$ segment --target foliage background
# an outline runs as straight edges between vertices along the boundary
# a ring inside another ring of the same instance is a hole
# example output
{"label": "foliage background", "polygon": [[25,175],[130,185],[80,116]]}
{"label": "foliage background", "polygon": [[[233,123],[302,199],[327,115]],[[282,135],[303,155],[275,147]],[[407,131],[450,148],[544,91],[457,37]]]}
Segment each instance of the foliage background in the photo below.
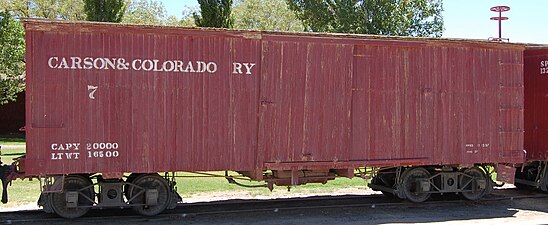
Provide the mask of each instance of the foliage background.
{"label": "foliage background", "polygon": [[4,104],[10,101],[15,101],[16,94],[24,90],[24,68],[25,46],[24,31],[22,25],[17,21],[13,17],[8,11],[1,11],[0,14],[0,91],[0,104]]}

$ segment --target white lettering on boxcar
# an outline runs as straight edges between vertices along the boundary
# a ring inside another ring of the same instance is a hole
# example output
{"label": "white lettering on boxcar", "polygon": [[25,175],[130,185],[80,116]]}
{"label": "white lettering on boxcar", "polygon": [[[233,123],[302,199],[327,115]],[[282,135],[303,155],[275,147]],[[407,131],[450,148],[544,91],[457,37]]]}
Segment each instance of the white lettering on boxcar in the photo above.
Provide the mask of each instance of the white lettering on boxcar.
{"label": "white lettering on boxcar", "polygon": [[544,60],[540,62],[540,73],[541,75],[548,74],[548,60]]}
{"label": "white lettering on boxcar", "polygon": [[51,153],[51,159],[54,160],[61,160],[65,159],[66,160],[70,160],[75,159],[73,160],[78,160],[79,158],[80,153],[78,152],[59,152],[55,153]]}
{"label": "white lettering on boxcar", "polygon": [[73,159],[75,160],[79,159],[80,154],[79,149],[80,151],[80,143],[76,143],[70,142],[72,143],[55,143],[51,144],[51,159],[54,160],[63,160],[61,159],[69,160]]}
{"label": "white lettering on boxcar", "polygon": [[475,148],[473,147],[480,148],[489,148],[490,146],[490,144],[488,143],[480,143],[476,144],[470,143],[465,144],[465,147],[468,148]]}
{"label": "white lettering on boxcar", "polygon": [[81,69],[83,68],[81,64],[82,63],[82,59],[79,57],[71,57],[72,65],[71,64],[71,69]]}
{"label": "white lettering on boxcar", "polygon": [[177,60],[170,60],[161,62],[160,60],[136,59],[131,62],[131,68],[136,71],[141,71],[168,72],[177,72],[200,73],[209,73],[211,74],[217,72],[217,64],[213,62],[195,61],[196,62],[188,61],[190,62],[185,62]]}
{"label": "white lettering on boxcar", "polygon": [[69,58],[53,56],[48,59],[48,66],[53,69],[83,69],[87,70],[91,69],[104,70],[129,70],[129,65],[124,58],[96,58],[86,57],[83,59],[80,57],[69,57]]}
{"label": "white lettering on boxcar", "polygon": [[255,65],[255,63],[242,63],[234,62],[233,65],[233,74],[239,74],[237,75],[244,74],[244,73],[242,69],[245,67],[245,74],[247,75],[251,75],[252,73],[251,71],[252,69]]}
{"label": "white lettering on boxcar", "polygon": [[[68,57],[50,56],[47,61],[48,68],[55,69],[80,70],[112,70],[127,71],[127,70],[148,72],[193,73],[215,74],[219,70],[219,66],[215,61],[195,60],[196,61],[190,60],[188,61],[172,59],[167,60],[151,59],[137,58],[129,60],[125,58],[93,57],[80,57],[74,56]],[[246,62],[234,62],[226,66],[232,66],[232,74],[241,74],[252,75],[256,63]]]}
{"label": "white lettering on boxcar", "polygon": [[[172,60],[144,59],[139,58],[131,60],[130,62],[124,58],[112,58],[100,57],[96,58],[88,57],[83,58],[79,57],[63,57],[53,56],[48,59],[47,65],[52,69],[90,70],[92,69],[99,70],[128,70],[154,72],[174,72],[197,73],[208,73],[212,74],[217,72],[218,66],[215,62],[209,61],[192,61]],[[246,67],[249,73],[254,64],[246,63]]]}
{"label": "white lettering on boxcar", "polygon": [[[87,143],[83,145],[80,143],[68,142],[70,143],[53,143],[50,145],[51,155],[51,160],[80,160],[80,150],[84,150],[87,151],[87,158],[117,158],[120,154],[118,150],[119,144],[115,142],[101,142]],[[82,153],[84,158],[86,153]]]}
{"label": "white lettering on boxcar", "polygon": [[51,68],[57,68],[58,64],[58,57],[50,57],[48,61],[48,66]]}
{"label": "white lettering on boxcar", "polygon": [[63,151],[76,150],[76,151],[80,149],[80,143],[54,143],[52,144],[51,145],[51,150],[56,151]]}
{"label": "white lettering on boxcar", "polygon": [[94,95],[98,88],[98,86],[88,85],[87,87],[90,92],[88,96],[91,99],[95,99],[95,96]]}
{"label": "white lettering on boxcar", "polygon": [[466,143],[465,146],[465,152],[468,154],[475,154],[479,153],[482,148],[488,148],[490,147],[490,143],[476,143],[478,144],[470,143]]}
{"label": "white lettering on boxcar", "polygon": [[68,68],[68,64],[65,58],[61,58],[59,65],[58,63],[59,68]]}
{"label": "white lettering on boxcar", "polygon": [[110,142],[100,142],[98,143],[87,143],[86,145],[86,149],[88,152],[88,158],[115,158],[119,157],[119,150],[118,152],[119,145],[118,143]]}

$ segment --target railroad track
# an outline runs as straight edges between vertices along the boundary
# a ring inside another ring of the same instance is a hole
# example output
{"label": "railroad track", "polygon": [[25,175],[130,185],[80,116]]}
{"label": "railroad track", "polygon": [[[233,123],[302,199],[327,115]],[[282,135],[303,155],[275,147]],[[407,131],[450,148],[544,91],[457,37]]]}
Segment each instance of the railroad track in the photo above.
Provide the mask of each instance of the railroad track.
{"label": "railroad track", "polygon": [[317,210],[337,208],[420,208],[441,207],[453,205],[488,205],[498,201],[510,201],[519,199],[534,198],[548,199],[548,194],[532,191],[520,191],[513,189],[499,189],[479,201],[472,201],[462,200],[458,196],[451,194],[443,196],[435,196],[429,201],[419,204],[393,198],[385,197],[379,194],[371,195],[320,196],[297,198],[258,200],[233,200],[180,204],[175,210],[167,210],[162,214],[152,217],[146,217],[136,214],[130,209],[92,210],[84,217],[73,220],[60,218],[53,214],[47,214],[39,210],[30,210],[0,213],[0,224],[49,224],[53,223],[80,224],[112,223],[116,221],[125,223],[156,222],[179,220],[201,216],[214,215],[244,215],[250,213],[280,213],[298,210]]}

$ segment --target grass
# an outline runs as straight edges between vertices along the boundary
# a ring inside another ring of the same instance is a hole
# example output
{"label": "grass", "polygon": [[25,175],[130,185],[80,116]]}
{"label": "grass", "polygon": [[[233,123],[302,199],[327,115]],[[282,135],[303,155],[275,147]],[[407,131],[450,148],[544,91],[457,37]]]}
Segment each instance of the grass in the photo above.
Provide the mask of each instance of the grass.
{"label": "grass", "polygon": [[0,156],[0,160],[5,164],[11,164],[13,161],[13,159],[21,156],[25,154],[26,150],[24,145],[18,145],[6,146],[1,142],[0,141],[0,146],[3,146],[0,150],[2,154]]}
{"label": "grass", "polygon": [[[13,180],[11,186],[8,186],[8,195],[9,201],[7,204],[3,204],[1,208],[10,208],[33,203],[36,203],[39,197],[40,193],[40,189],[39,180],[35,179],[31,181],[27,180]],[[0,160],[5,164],[10,164],[14,161],[12,160],[25,154],[26,150],[25,145],[26,143],[24,138],[20,137],[0,137],[0,146],[2,146],[1,150]]]}
{"label": "grass", "polygon": [[13,161],[13,159],[18,157],[24,155],[26,151],[26,143],[25,138],[16,136],[0,136],[0,147],[1,145],[0,152],[1,152],[0,157],[0,161],[1,161],[5,164],[11,164]]}
{"label": "grass", "polygon": [[6,204],[2,204],[1,208],[9,208],[18,207],[23,205],[36,204],[40,195],[40,183],[37,178],[31,181],[27,180],[16,180],[12,181],[12,185],[8,187],[8,194],[9,202]]}
{"label": "grass", "polygon": [[[272,193],[266,188],[250,188],[238,186],[233,184],[229,184],[225,178],[206,178],[202,177],[192,178],[185,178],[177,178],[177,189],[183,198],[202,193],[213,192],[238,191],[247,192],[252,196],[263,195],[269,195]],[[367,184],[363,179],[359,178],[350,179],[346,178],[337,178],[337,179],[329,181],[325,184],[313,183],[291,187],[291,192],[296,193],[313,193],[330,192],[337,188],[356,187],[365,189]],[[247,185],[260,185],[265,184],[264,182],[246,181],[241,180],[237,182]],[[275,186],[275,191],[284,190],[288,190],[283,186]],[[191,173],[181,173],[177,175],[191,176]],[[225,173],[217,172],[218,176]]]}
{"label": "grass", "polygon": [[8,136],[6,137],[0,137],[0,146],[7,145],[17,145],[24,146],[26,143],[25,138],[21,137]]}

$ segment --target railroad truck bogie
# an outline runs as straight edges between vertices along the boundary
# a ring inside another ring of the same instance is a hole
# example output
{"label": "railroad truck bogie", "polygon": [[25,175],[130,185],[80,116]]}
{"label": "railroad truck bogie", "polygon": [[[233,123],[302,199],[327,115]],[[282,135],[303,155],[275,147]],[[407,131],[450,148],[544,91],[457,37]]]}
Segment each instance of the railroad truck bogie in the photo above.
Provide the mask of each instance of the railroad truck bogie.
{"label": "railroad truck bogie", "polygon": [[383,169],[381,168],[373,177],[372,183],[368,186],[374,190],[381,191],[386,195],[391,195],[417,203],[425,201],[429,199],[431,194],[442,194],[451,193],[460,194],[464,198],[470,200],[478,200],[491,191],[494,183],[488,175],[486,170],[478,166],[466,168],[457,168],[446,166],[416,166],[414,167],[402,167]]}
{"label": "railroad truck bogie", "polygon": [[[66,218],[76,218],[85,215],[91,208],[132,208],[138,213],[145,216],[152,216],[160,213],[166,209],[173,209],[181,198],[174,188],[175,184],[171,178],[167,175],[163,177],[157,174],[138,174],[128,176],[125,181],[122,179],[103,179],[102,175],[84,176],[86,175],[69,175],[50,177],[45,178],[46,182],[51,184],[45,186],[38,203],[46,212],[53,213]],[[92,183],[92,178],[97,181]],[[51,178],[55,180],[50,182]]]}

